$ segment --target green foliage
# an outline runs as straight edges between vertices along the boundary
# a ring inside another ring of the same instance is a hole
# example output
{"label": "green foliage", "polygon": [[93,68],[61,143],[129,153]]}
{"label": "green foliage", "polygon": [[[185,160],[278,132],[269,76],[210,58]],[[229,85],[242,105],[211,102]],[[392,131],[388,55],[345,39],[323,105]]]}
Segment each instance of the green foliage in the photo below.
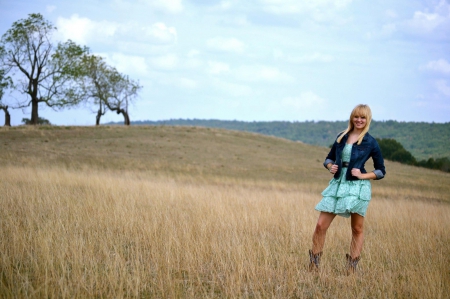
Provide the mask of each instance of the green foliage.
{"label": "green foliage", "polygon": [[42,15],[38,13],[39,14],[29,14],[29,17],[26,19],[22,19],[13,23],[12,27],[4,34],[3,38],[3,42],[13,44],[20,47],[21,44],[26,43],[31,39],[35,39],[37,35],[41,35],[47,37],[48,34],[57,29],[51,23],[44,19]]}
{"label": "green foliage", "polygon": [[403,145],[394,139],[388,138],[380,139],[376,138],[382,152],[384,158],[392,161],[396,161],[405,164],[415,165],[417,162],[413,155],[403,147]]}
{"label": "green foliage", "polygon": [[86,101],[90,101],[99,106],[97,117],[97,124],[99,124],[100,117],[106,113],[106,110],[114,111],[118,114],[123,114],[126,126],[130,124],[128,113],[128,105],[136,98],[138,93],[142,87],[139,83],[132,80],[127,76],[117,71],[117,69],[108,65],[102,57],[93,55],[84,55],[80,67],[80,77],[79,81],[81,93]]}
{"label": "green foliage", "polygon": [[442,170],[440,171],[450,172],[450,159],[449,159],[445,157],[443,158],[436,158],[438,159],[429,158],[428,160],[424,160],[417,162],[417,166],[428,168]]}
{"label": "green foliage", "polygon": [[13,86],[13,84],[11,78],[5,74],[7,72],[3,69],[0,69],[0,106],[3,106],[2,100],[6,89],[7,89]]}
{"label": "green foliage", "polygon": [[4,49],[4,55],[2,55],[2,66],[13,73],[12,78],[19,91],[23,94],[28,95],[26,99],[21,99],[17,106],[21,108],[31,106],[31,123],[38,124],[38,109],[40,102],[52,108],[62,108],[78,104],[81,100],[80,93],[75,80],[81,73],[80,66],[82,56],[87,52],[89,48],[79,46],[70,40],[59,44],[55,47],[51,40],[51,35],[57,29],[40,14],[30,14],[27,19],[22,19],[13,23],[11,28],[2,36],[1,42]]}
{"label": "green foliage", "polygon": [[446,172],[450,172],[450,160],[447,158],[440,158],[436,159],[430,158],[426,160],[417,161],[412,154],[403,147],[403,145],[394,139],[388,138],[384,139],[377,139],[379,145],[385,159],[411,165],[433,169],[441,170]]}
{"label": "green foliage", "polygon": [[[4,66],[1,66],[0,71],[0,106],[3,106],[2,100],[6,89],[13,87],[13,83],[11,77],[7,75],[7,69],[4,68]],[[6,52],[3,46],[0,46],[0,62],[6,54]]]}

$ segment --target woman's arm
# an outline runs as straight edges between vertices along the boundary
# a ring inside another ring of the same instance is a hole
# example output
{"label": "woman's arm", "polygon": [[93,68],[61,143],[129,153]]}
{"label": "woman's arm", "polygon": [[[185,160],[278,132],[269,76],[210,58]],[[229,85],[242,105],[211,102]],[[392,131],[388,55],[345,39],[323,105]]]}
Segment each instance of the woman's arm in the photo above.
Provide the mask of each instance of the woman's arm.
{"label": "woman's arm", "polygon": [[336,150],[337,142],[335,141],[326,158],[323,164],[325,168],[326,168],[330,171],[331,168],[334,163],[335,163],[336,159]]}
{"label": "woman's arm", "polygon": [[377,175],[373,172],[365,173],[361,173],[360,169],[357,168],[353,168],[351,171],[352,176],[356,177],[361,180],[364,180],[377,179]]}
{"label": "woman's arm", "polygon": [[374,165],[373,165],[375,170],[373,172],[375,175],[377,180],[384,178],[384,177],[386,173],[383,156],[382,157],[381,149],[375,139],[374,141],[375,145],[374,146],[371,153],[372,158]]}
{"label": "woman's arm", "polygon": [[374,144],[372,149],[371,152],[371,156],[374,163],[374,168],[376,169],[371,172],[367,173],[361,173],[360,169],[354,168],[351,170],[352,176],[356,177],[361,180],[371,180],[369,179],[378,180],[384,178],[384,177],[386,173],[384,164],[384,160],[382,156],[381,151],[378,144],[374,138],[373,140]]}

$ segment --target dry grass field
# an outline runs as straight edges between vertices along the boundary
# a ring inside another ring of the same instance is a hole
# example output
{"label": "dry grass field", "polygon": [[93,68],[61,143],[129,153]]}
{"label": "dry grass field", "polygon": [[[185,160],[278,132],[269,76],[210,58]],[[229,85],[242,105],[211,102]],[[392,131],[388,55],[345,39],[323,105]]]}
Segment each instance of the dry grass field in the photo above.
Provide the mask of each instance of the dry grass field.
{"label": "dry grass field", "polygon": [[337,218],[329,230],[320,273],[307,272],[308,250],[318,213],[313,209],[330,177],[321,164],[328,149],[261,135],[203,128],[171,127],[15,127],[0,130],[0,298],[450,298],[450,174],[387,162],[387,177],[380,181],[373,181],[373,194],[365,224],[366,238],[358,275],[349,277],[344,274],[345,255],[350,241],[349,219]]}

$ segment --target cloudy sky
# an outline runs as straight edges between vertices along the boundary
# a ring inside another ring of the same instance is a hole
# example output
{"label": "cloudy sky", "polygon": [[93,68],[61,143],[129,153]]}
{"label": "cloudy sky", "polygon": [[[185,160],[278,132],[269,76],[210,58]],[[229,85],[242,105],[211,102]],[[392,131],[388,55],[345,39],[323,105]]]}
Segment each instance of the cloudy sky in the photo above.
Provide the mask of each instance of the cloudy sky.
{"label": "cloudy sky", "polygon": [[[27,18],[29,13],[40,13],[58,28],[53,40],[71,40],[89,47],[92,53],[104,56],[110,64],[139,82],[143,87],[139,97],[130,109],[131,120],[160,120],[186,118],[257,121],[285,120],[290,121],[321,120],[345,120],[355,105],[365,103],[371,106],[375,120],[450,122],[450,2],[443,0],[240,0],[113,0],[109,1],[87,0],[68,1],[64,0],[0,0],[0,34],[6,33],[14,21]],[[69,125],[91,125],[95,123],[94,108],[85,107],[57,112],[40,106],[40,116],[47,118],[54,124]],[[22,117],[30,117],[30,109],[12,111],[12,124],[20,124]],[[109,112],[103,117],[102,122],[123,120],[120,116]],[[3,100],[9,102],[23,95],[6,95]],[[0,112],[1,125],[5,116]]]}

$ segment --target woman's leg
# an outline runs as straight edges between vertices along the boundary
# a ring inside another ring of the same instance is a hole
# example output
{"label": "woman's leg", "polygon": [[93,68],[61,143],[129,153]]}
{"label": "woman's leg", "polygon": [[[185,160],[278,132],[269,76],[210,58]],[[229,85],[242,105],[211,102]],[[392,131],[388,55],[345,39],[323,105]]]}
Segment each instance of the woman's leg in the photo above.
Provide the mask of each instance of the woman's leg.
{"label": "woman's leg", "polygon": [[364,217],[358,214],[352,212],[351,217],[352,241],[351,240],[350,250],[350,254],[352,259],[359,257],[362,250],[364,238],[364,232],[363,234],[364,224]]}
{"label": "woman's leg", "polygon": [[313,246],[312,250],[313,254],[316,254],[322,252],[324,246],[326,234],[327,230],[332,222],[336,215],[336,214],[329,213],[325,212],[321,212],[313,235]]}

